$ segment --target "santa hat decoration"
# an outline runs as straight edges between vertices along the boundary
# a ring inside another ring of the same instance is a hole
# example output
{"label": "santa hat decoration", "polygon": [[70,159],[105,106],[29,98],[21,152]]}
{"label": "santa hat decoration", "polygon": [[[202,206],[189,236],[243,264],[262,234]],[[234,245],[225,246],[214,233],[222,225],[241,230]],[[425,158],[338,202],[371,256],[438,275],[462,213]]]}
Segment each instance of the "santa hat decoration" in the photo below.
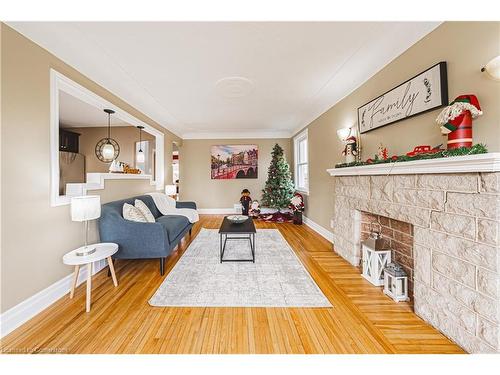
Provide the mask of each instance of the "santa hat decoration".
{"label": "santa hat decoration", "polygon": [[467,112],[468,112],[473,119],[483,114],[480,107],[477,97],[474,95],[470,94],[468,95],[463,95],[459,96],[445,108],[442,111],[437,117],[436,121],[441,127],[442,134],[447,134],[456,130],[457,130]]}
{"label": "santa hat decoration", "polygon": [[355,144],[357,142],[356,137],[352,136],[351,136],[347,138],[346,137],[345,143],[348,144]]}

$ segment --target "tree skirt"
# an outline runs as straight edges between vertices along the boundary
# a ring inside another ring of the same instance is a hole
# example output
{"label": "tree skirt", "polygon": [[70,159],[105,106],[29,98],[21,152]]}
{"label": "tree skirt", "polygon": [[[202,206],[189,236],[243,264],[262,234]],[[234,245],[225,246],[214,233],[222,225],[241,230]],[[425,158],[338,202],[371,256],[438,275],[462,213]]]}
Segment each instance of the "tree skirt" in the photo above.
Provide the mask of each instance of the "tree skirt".
{"label": "tree skirt", "polygon": [[276,222],[278,223],[293,222],[293,214],[289,212],[274,212],[276,213],[264,214],[260,214],[258,217],[259,220],[262,220],[266,222]]}

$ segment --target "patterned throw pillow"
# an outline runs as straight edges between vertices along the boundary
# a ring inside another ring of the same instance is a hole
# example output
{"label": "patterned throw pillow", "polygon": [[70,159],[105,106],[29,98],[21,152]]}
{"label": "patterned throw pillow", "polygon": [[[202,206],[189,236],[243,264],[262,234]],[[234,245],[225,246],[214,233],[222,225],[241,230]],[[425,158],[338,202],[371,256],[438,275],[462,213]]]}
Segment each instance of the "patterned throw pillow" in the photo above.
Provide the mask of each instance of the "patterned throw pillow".
{"label": "patterned throw pillow", "polygon": [[126,202],[123,206],[123,215],[124,219],[137,222],[147,222],[147,220],[140,210],[132,205],[127,203]]}
{"label": "patterned throw pillow", "polygon": [[141,200],[136,199],[135,202],[135,207],[140,210],[142,214],[143,214],[147,221],[148,222],[154,223],[155,221],[155,219],[153,215],[150,210],[145,203]]}

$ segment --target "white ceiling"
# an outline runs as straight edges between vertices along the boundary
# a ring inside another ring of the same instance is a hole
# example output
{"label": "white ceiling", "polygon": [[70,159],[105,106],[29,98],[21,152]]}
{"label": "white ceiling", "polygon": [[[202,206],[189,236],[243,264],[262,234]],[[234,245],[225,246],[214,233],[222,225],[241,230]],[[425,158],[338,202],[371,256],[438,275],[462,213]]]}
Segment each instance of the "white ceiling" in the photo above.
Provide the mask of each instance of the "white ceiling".
{"label": "white ceiling", "polygon": [[[66,128],[73,127],[71,128],[80,127],[107,127],[107,114],[102,110],[82,101],[63,91],[59,91],[59,122]],[[133,126],[111,116],[110,121],[111,126]]]}
{"label": "white ceiling", "polygon": [[[298,22],[135,22],[11,22],[10,25],[179,136],[190,138],[288,137],[315,119],[437,26],[437,22]],[[237,79],[222,80],[229,77]]]}

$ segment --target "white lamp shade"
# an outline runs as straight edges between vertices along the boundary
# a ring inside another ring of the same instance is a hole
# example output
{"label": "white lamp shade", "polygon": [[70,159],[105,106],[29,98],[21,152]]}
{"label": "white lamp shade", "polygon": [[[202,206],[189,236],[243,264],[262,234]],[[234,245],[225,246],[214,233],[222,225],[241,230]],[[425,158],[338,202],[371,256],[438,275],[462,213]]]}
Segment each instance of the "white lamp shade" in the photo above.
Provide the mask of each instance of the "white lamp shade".
{"label": "white lamp shade", "polygon": [[111,159],[114,157],[115,151],[115,150],[112,144],[108,143],[109,144],[105,144],[102,149],[102,154],[105,159]]}
{"label": "white lamp shade", "polygon": [[177,191],[176,186],[177,185],[166,185],[165,188],[165,194],[170,196],[171,195],[175,195]]}
{"label": "white lamp shade", "polygon": [[337,129],[337,134],[338,138],[342,141],[344,141],[351,135],[352,129],[353,128],[342,128],[338,130]]}
{"label": "white lamp shade", "polygon": [[143,163],[145,160],[145,156],[143,151],[142,150],[137,152],[136,159],[138,163]]}
{"label": "white lamp shade", "polygon": [[100,217],[101,211],[100,196],[95,195],[91,195],[87,196],[71,197],[71,216],[73,221],[84,221],[96,219]]}
{"label": "white lamp shade", "polygon": [[486,72],[492,79],[496,80],[500,80],[500,56],[497,56],[489,62],[488,62],[484,68]]}

